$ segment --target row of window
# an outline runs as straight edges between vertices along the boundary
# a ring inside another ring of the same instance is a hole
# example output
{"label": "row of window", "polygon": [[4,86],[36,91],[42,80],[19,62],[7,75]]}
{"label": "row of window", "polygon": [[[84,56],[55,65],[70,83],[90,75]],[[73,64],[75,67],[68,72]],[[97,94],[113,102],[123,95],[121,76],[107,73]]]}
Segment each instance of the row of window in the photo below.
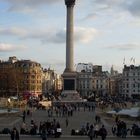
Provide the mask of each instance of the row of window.
{"label": "row of window", "polygon": [[[132,90],[131,93],[132,95],[132,92],[139,93],[140,93],[140,90]],[[131,91],[127,90],[123,90],[123,93],[129,93]]]}
{"label": "row of window", "polygon": [[126,81],[133,81],[131,80],[136,81],[140,81],[140,79],[138,78],[134,79],[136,78],[131,79],[129,78],[130,79],[127,78],[123,80]]}
{"label": "row of window", "polygon": [[22,64],[17,63],[16,62],[15,67],[20,67],[24,68],[25,66],[26,68],[33,67],[41,67],[41,65],[37,63],[20,63]]}
{"label": "row of window", "polygon": [[32,83],[36,84],[34,83],[41,84],[42,84],[42,81],[40,80],[27,80],[23,81],[23,84]]}
{"label": "row of window", "polygon": [[124,73],[124,76],[140,76],[140,72],[132,72],[134,73],[127,72],[129,73]]}
{"label": "row of window", "polygon": [[[101,89],[106,88],[108,87],[104,87],[103,85],[98,86],[100,85],[96,85],[96,89]],[[87,86],[84,85],[80,85],[80,88],[86,89],[85,88],[89,89],[89,88],[88,84]],[[93,88],[95,88],[94,86]]]}
{"label": "row of window", "polygon": [[123,84],[123,88],[137,88],[135,87],[140,88],[140,83],[136,83],[138,84]]}
{"label": "row of window", "polygon": [[41,79],[42,77],[41,76],[31,75],[32,76],[28,75],[26,75],[25,74],[24,79],[29,79],[29,78],[33,79],[38,78],[36,79]]}

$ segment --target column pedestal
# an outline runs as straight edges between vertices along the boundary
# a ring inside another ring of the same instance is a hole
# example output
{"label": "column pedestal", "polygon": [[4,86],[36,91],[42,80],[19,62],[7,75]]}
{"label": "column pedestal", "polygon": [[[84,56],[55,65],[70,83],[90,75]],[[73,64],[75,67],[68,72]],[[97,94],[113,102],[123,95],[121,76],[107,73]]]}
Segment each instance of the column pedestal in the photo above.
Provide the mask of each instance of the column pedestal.
{"label": "column pedestal", "polygon": [[62,76],[63,78],[63,90],[61,94],[61,98],[62,96],[61,100],[67,102],[77,102],[75,101],[79,102],[83,99],[80,98],[80,96],[76,89],[77,85],[76,86],[77,82],[77,73],[75,72],[64,72]]}

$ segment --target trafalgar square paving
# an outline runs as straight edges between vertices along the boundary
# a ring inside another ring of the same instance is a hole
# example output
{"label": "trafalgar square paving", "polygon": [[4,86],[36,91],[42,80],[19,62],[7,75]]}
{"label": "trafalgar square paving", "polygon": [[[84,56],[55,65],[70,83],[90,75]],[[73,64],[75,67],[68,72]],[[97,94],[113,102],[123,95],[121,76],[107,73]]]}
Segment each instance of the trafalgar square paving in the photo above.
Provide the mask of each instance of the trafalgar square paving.
{"label": "trafalgar square paving", "polygon": [[[114,139],[122,139],[115,136],[112,136],[111,129],[112,126],[114,122],[114,118],[110,117],[108,117],[99,109],[91,110],[89,111],[88,109],[84,111],[83,107],[82,109],[81,107],[80,110],[74,111],[73,116],[69,117],[68,118],[68,126],[66,126],[66,117],[56,117],[55,113],[54,112],[53,117],[48,117],[48,113],[47,110],[39,110],[33,109],[32,115],[26,116],[25,121],[28,127],[30,128],[30,124],[31,120],[34,120],[37,125],[39,126],[40,121],[45,121],[49,120],[50,121],[54,119],[55,119],[60,122],[60,125],[62,129],[62,134],[60,138],[59,139],[65,140],[69,140],[71,139],[76,140],[74,139],[78,140],[82,139],[85,140],[89,139],[88,136],[71,136],[71,130],[73,129],[78,130],[88,122],[90,124],[94,124],[95,122],[95,114],[100,116],[101,118],[100,127],[103,123],[104,124],[108,131],[108,133],[107,140]],[[8,112],[5,116],[1,116],[0,119],[0,130],[1,132],[3,128],[7,128],[11,129],[14,127],[16,127],[20,132],[20,130],[22,123],[22,112],[16,116],[12,115],[13,116],[8,115]],[[41,139],[40,136],[22,135],[20,135],[20,140],[37,140]],[[5,135],[1,134],[0,136],[0,140],[6,140],[10,139],[10,135]],[[127,122],[127,126],[131,126],[134,122],[137,122],[137,120],[130,121],[128,120],[124,120]],[[135,137],[128,135],[127,138],[129,140],[136,140],[140,138],[140,137]],[[56,139],[54,138],[47,138],[50,139]],[[101,139],[99,135],[98,139]]]}
{"label": "trafalgar square paving", "polygon": [[[77,137],[73,136],[75,137],[71,136],[63,136],[59,138],[48,138],[48,140],[52,140],[56,139],[63,140],[89,140],[89,138],[84,136],[75,136]],[[20,140],[40,140],[42,139],[38,136],[20,136]],[[125,138],[121,138],[108,136],[106,139],[107,140],[121,140]],[[1,137],[0,135],[0,140],[10,140],[9,136],[10,137],[11,136],[6,135],[4,136],[3,134]],[[140,138],[140,137],[128,137],[125,139],[130,140],[139,140]],[[94,139],[96,138],[93,139],[97,140],[101,140],[100,136],[99,138]]]}

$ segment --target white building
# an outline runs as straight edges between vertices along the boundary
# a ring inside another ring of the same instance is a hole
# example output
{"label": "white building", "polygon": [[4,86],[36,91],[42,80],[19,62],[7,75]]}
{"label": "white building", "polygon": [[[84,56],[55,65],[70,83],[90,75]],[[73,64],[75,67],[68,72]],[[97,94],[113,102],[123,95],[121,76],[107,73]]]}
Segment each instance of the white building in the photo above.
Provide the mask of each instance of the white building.
{"label": "white building", "polygon": [[93,64],[91,63],[78,63],[76,69],[77,72],[83,72],[81,71],[89,72],[93,72]]}
{"label": "white building", "polygon": [[128,66],[124,65],[123,71],[122,82],[122,94],[126,95],[130,97],[140,97],[140,66],[136,66],[132,65]]}
{"label": "white building", "polygon": [[79,72],[78,75],[78,85],[77,83],[78,87],[77,85],[78,89],[78,90],[80,94],[82,97],[86,97],[90,95],[92,92],[92,73],[90,72]]}
{"label": "white building", "polygon": [[78,75],[78,81],[77,86],[78,84],[78,90],[80,93],[82,97],[89,97],[89,96],[94,94],[99,95],[104,95],[108,93],[108,77],[109,73],[107,72],[103,72],[102,70],[102,66],[100,65],[94,65],[90,63],[84,64],[86,63],[79,63],[77,66],[76,71],[77,69]]}

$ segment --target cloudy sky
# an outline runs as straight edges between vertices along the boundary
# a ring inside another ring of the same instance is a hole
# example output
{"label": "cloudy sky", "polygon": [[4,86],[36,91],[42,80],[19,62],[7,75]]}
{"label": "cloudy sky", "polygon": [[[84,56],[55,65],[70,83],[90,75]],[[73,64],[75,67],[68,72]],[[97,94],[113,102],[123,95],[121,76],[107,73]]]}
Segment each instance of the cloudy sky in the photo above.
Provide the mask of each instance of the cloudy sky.
{"label": "cloudy sky", "polygon": [[[104,70],[109,70],[112,64],[115,69],[121,71],[123,67],[123,63],[129,65],[131,64],[140,65],[140,0],[77,0],[74,9],[74,25],[75,37],[74,48],[74,63],[92,63],[95,65],[102,65]],[[7,61],[10,56],[16,56],[20,59],[29,59],[41,63],[42,67],[46,68],[50,67],[58,72],[58,73],[62,73],[65,67],[65,37],[66,15],[66,8],[63,0],[0,0],[0,59]],[[135,61],[132,61],[131,57],[133,57]]]}

